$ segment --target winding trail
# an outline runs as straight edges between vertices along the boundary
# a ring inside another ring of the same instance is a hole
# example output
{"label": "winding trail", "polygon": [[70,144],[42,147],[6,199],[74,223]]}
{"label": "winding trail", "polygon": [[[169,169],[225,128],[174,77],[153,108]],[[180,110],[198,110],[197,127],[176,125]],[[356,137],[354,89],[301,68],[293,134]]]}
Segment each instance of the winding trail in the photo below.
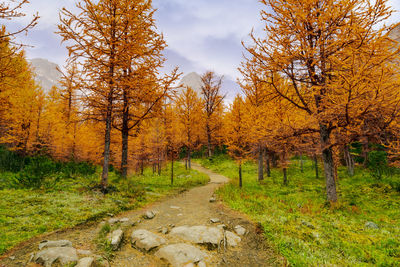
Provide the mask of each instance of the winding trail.
{"label": "winding trail", "polygon": [[[119,251],[115,252],[115,256],[110,266],[133,266],[169,266],[154,256],[154,252],[143,253],[130,246],[130,235],[133,230],[144,229],[158,234],[159,227],[178,226],[195,226],[199,225],[216,226],[210,222],[210,218],[218,218],[221,224],[225,224],[231,231],[235,225],[240,225],[246,228],[248,232],[242,239],[238,247],[220,251],[214,250],[207,251],[206,247],[197,246],[201,249],[206,251],[211,257],[207,261],[208,266],[284,266],[284,259],[268,247],[267,243],[254,223],[244,216],[227,208],[221,202],[210,203],[209,200],[213,195],[216,189],[229,181],[226,177],[214,173],[194,163],[191,168],[210,176],[210,181],[207,185],[195,188],[173,197],[163,199],[150,205],[143,209],[128,212],[117,217],[129,218],[132,222],[140,219],[144,212],[153,211],[157,214],[153,220],[142,220],[140,224],[134,226],[126,233],[124,243]],[[73,243],[75,248],[90,250],[97,253],[95,241],[100,225],[90,224],[47,236],[46,239],[51,240],[67,239]],[[37,245],[42,240],[31,240],[29,244],[16,251],[12,256],[13,260],[8,257],[0,262],[0,266],[24,266],[28,260],[30,253],[37,251]],[[168,235],[168,243],[179,242]]]}

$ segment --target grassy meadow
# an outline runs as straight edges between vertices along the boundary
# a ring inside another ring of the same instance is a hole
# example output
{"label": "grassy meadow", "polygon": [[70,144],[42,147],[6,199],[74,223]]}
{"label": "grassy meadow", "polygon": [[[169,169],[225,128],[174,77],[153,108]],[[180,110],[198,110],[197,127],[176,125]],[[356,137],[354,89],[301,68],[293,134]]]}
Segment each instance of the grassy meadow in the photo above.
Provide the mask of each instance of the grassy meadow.
{"label": "grassy meadow", "polygon": [[[289,186],[283,186],[283,178],[282,171],[278,169],[273,169],[271,177],[266,177],[260,184],[257,180],[257,167],[255,163],[248,161],[243,166],[243,189],[238,188],[238,168],[234,161],[225,156],[217,156],[209,160],[205,159],[199,161],[202,165],[230,178],[231,182],[217,192],[219,197],[232,208],[247,214],[256,222],[260,224],[266,236],[275,249],[287,259],[291,266],[400,266],[400,175],[396,174],[380,179],[376,179],[366,170],[357,167],[355,176],[349,177],[345,168],[339,168],[338,190],[341,202],[335,207],[326,202],[325,185],[321,165],[320,169],[320,178],[316,179],[312,160],[304,161],[304,173],[301,174],[299,160],[293,160],[288,170]],[[371,223],[376,224],[377,229],[371,228]]]}
{"label": "grassy meadow", "polygon": [[[116,214],[120,212],[137,208],[154,201],[163,196],[170,194],[198,185],[208,183],[208,177],[195,171],[186,171],[183,165],[179,163],[175,164],[174,170],[175,174],[174,185],[170,186],[170,172],[169,167],[163,170],[161,176],[154,174],[151,169],[146,169],[144,175],[131,175],[125,181],[115,172],[110,172],[110,181],[112,193],[105,195],[94,189],[100,178],[100,167],[80,165],[80,169],[68,167],[63,164],[55,163],[48,159],[40,159],[37,167],[46,169],[46,165],[51,165],[46,172],[40,173],[38,177],[46,177],[38,184],[34,182],[37,177],[32,177],[32,161],[20,171],[0,171],[0,255],[19,243],[41,234],[56,230],[71,227],[89,221],[99,219],[106,216],[110,213]],[[24,169],[29,169],[29,175],[24,174]]]}

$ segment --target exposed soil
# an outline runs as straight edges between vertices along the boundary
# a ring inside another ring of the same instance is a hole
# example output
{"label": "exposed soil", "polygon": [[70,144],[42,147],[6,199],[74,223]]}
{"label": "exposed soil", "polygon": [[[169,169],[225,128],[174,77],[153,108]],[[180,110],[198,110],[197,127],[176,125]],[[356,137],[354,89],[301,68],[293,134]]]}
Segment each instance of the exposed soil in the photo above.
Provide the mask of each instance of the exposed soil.
{"label": "exposed soil", "polygon": [[[210,176],[210,181],[208,185],[192,189],[174,197],[161,200],[143,209],[133,211],[117,216],[131,219],[131,221],[142,221],[137,225],[126,231],[125,242],[110,263],[111,266],[167,266],[169,265],[153,256],[154,252],[143,253],[130,246],[129,239],[132,229],[145,229],[158,234],[159,227],[178,226],[215,225],[224,224],[231,230],[238,224],[246,228],[249,232],[243,237],[241,242],[237,248],[217,249],[206,252],[211,256],[207,261],[208,266],[281,266],[285,265],[286,260],[271,249],[255,224],[243,215],[233,211],[226,207],[220,202],[210,203],[209,201],[217,188],[229,180],[225,177],[214,173],[194,163],[192,168]],[[44,239],[51,240],[67,239],[71,241],[75,248],[89,250],[101,255],[95,242],[100,226],[92,223],[49,235],[45,237],[36,238],[22,244],[17,249],[12,251],[0,260],[0,266],[25,266],[32,253],[37,251],[38,243]],[[141,219],[143,213],[149,209],[157,214],[153,220],[145,220]],[[214,225],[210,222],[211,217],[220,219],[220,223]],[[176,241],[165,234],[165,237],[169,243]],[[206,246],[200,248],[207,250]]]}

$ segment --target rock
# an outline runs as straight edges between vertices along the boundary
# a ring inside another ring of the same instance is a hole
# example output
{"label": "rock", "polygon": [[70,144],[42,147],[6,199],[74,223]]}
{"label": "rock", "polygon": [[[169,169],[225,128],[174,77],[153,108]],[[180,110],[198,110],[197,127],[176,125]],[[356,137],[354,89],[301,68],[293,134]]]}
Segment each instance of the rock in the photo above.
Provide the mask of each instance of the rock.
{"label": "rock", "polygon": [[92,251],[88,250],[85,250],[77,249],[77,254],[81,256],[88,256],[93,255]]}
{"label": "rock", "polygon": [[111,243],[112,249],[115,250],[113,251],[118,250],[123,239],[123,234],[124,234],[122,230],[120,229],[113,231],[110,236],[109,239]]}
{"label": "rock", "polygon": [[175,227],[175,226],[176,225],[172,224],[167,225],[172,228]]}
{"label": "rock", "polygon": [[84,258],[83,258],[79,260],[77,265],[74,267],[94,267],[96,266],[94,258],[90,257],[86,257]]}
{"label": "rock", "polygon": [[159,232],[165,235],[166,233],[167,235],[169,231],[167,227],[160,227]]}
{"label": "rock", "polygon": [[365,223],[365,228],[372,229],[379,229],[378,225],[373,222],[369,222],[371,221]]}
{"label": "rock", "polygon": [[304,221],[302,221],[301,224],[311,229],[315,229],[315,226],[312,224],[308,222]]}
{"label": "rock", "polygon": [[156,257],[167,260],[172,266],[177,267],[185,266],[188,264],[193,264],[201,262],[207,257],[206,253],[195,247],[190,245],[181,243],[182,244],[175,244],[166,246],[158,250],[155,254]]}
{"label": "rock", "polygon": [[214,197],[211,197],[209,200],[210,203],[214,203],[218,200]]}
{"label": "rock", "polygon": [[245,235],[247,231],[246,230],[245,228],[240,225],[236,225],[234,228],[235,233],[239,235],[240,236],[241,236]]}
{"label": "rock", "polygon": [[181,213],[176,216],[183,216],[183,214]]}
{"label": "rock", "polygon": [[229,231],[225,231],[226,239],[228,246],[232,247],[236,247],[241,241],[241,238],[235,234]]}
{"label": "rock", "polygon": [[34,257],[33,260],[34,262],[45,266],[46,267],[51,267],[53,263],[59,262],[61,265],[74,264],[78,262],[78,258],[77,253],[75,248],[69,247],[50,247],[52,248],[47,248],[38,252]]}
{"label": "rock", "polygon": [[221,220],[217,218],[213,218],[209,220],[212,222],[210,223],[219,223],[220,221]]}
{"label": "rock", "polygon": [[115,224],[119,222],[119,219],[115,218],[112,218],[108,220],[108,223],[112,225],[113,224]]}
{"label": "rock", "polygon": [[71,242],[67,240],[49,241],[46,240],[39,243],[39,250],[43,249],[43,248],[60,247],[72,247],[72,242]]}
{"label": "rock", "polygon": [[170,234],[181,238],[187,241],[199,244],[210,244],[216,246],[218,246],[220,242],[223,238],[223,230],[217,227],[199,226],[187,227],[189,226],[182,226],[180,227],[176,227],[171,230]]}
{"label": "rock", "polygon": [[14,256],[10,256],[9,259],[13,261],[14,259],[15,261],[15,257]]}
{"label": "rock", "polygon": [[130,218],[122,218],[118,220],[120,221],[119,222],[123,223],[131,221],[128,219]]}
{"label": "rock", "polygon": [[155,217],[155,213],[152,211],[147,211],[144,215],[143,217],[146,219],[153,219]]}
{"label": "rock", "polygon": [[166,242],[163,238],[157,235],[146,230],[137,230],[133,232],[131,237],[132,239],[131,241],[133,246],[139,249],[146,250],[144,251],[149,251],[154,248],[158,247]]}
{"label": "rock", "polygon": [[206,263],[204,261],[200,261],[197,265],[199,267],[207,267]]}

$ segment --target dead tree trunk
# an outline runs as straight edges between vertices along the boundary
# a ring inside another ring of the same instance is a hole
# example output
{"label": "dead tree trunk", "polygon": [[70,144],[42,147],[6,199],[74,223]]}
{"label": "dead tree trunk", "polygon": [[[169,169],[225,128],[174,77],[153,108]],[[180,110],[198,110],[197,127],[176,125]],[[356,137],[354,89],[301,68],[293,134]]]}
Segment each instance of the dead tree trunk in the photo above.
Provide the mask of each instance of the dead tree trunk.
{"label": "dead tree trunk", "polygon": [[259,155],[258,156],[258,181],[260,181],[264,180],[264,171],[263,167],[264,161],[263,157],[264,155],[264,150],[261,144],[260,143],[258,150]]}
{"label": "dead tree trunk", "polygon": [[243,185],[242,178],[242,163],[240,160],[239,167],[239,186],[241,189]]}

